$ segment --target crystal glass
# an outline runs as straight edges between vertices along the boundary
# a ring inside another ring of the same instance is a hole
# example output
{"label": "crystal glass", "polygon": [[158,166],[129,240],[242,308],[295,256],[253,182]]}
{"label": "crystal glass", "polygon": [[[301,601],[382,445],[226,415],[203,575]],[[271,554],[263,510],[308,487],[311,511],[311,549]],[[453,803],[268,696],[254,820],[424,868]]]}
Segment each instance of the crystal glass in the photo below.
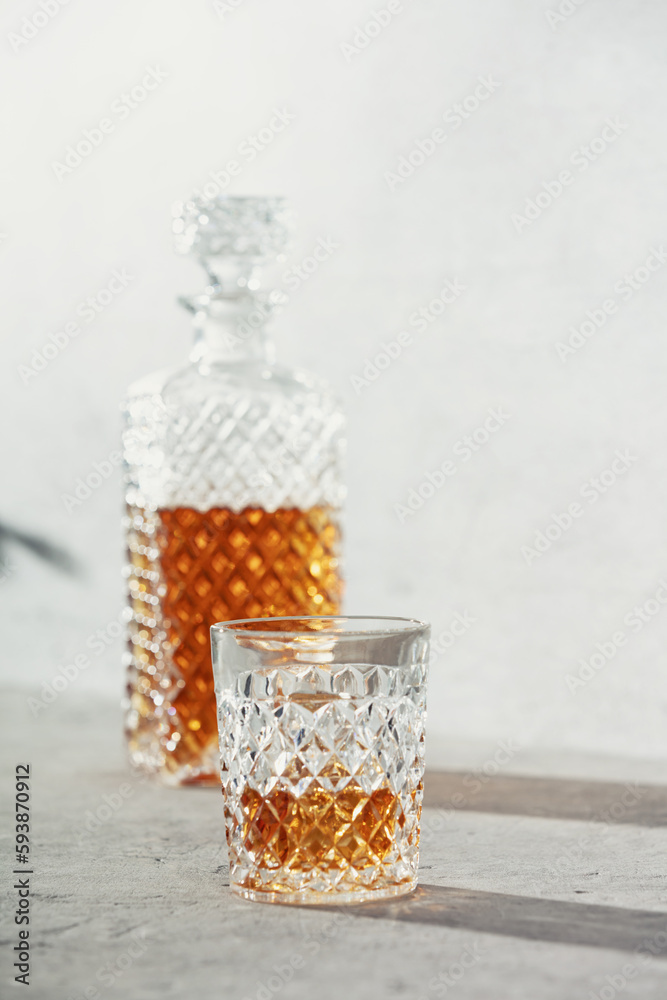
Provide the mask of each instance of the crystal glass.
{"label": "crystal glass", "polygon": [[311,617],[220,622],[211,628],[212,653],[218,711],[222,781],[231,885],[236,893],[256,901],[307,903],[352,902],[402,895],[416,888],[424,763],[424,732],[429,626],[419,621],[399,618]]}
{"label": "crystal glass", "polygon": [[340,609],[340,515],[343,497],[341,470],[344,420],[338,401],[324,381],[312,375],[275,364],[266,325],[283,294],[261,291],[260,268],[283,255],[291,229],[291,215],[284,199],[219,197],[211,201],[196,199],[175,207],[173,228],[178,252],[193,254],[205,269],[209,283],[202,294],[181,300],[193,317],[195,341],[189,363],[148,376],[131,387],[125,405],[124,442],[129,640],[126,727],[131,764],[171,784],[219,782],[217,726],[208,628],[219,620],[275,615],[337,613]]}

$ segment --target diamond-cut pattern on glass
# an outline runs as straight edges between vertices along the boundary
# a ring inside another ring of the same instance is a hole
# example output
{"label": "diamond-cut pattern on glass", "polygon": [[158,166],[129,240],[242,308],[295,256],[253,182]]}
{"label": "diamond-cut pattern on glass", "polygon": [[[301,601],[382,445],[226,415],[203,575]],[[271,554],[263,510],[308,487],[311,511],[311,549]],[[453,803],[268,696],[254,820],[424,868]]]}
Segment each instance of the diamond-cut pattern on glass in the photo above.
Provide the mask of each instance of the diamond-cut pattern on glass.
{"label": "diamond-cut pattern on glass", "polygon": [[[423,748],[425,663],[419,661],[407,676],[396,668],[347,667],[332,673],[329,694],[293,693],[286,697],[257,698],[247,694],[262,685],[268,690],[293,690],[295,674],[308,688],[307,667],[294,667],[263,671],[260,678],[238,678],[236,693],[220,698],[221,751],[226,823],[232,881],[248,891],[291,894],[305,891],[351,893],[416,884],[424,761]],[[367,695],[370,673],[374,674],[373,695]],[[355,686],[350,694],[350,676]]]}

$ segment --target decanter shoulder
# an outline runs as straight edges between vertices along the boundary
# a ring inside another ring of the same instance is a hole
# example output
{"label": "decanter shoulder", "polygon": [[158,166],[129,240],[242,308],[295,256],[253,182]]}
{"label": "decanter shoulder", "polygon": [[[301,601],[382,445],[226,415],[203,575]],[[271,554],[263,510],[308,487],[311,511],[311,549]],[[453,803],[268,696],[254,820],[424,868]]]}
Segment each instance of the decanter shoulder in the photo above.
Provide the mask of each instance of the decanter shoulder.
{"label": "decanter shoulder", "polygon": [[270,391],[281,392],[288,396],[294,397],[302,395],[317,396],[328,399],[330,405],[336,404],[343,408],[332,386],[324,379],[306,370],[290,368],[279,365],[265,366],[261,372],[258,386],[271,386]]}
{"label": "decanter shoulder", "polygon": [[221,399],[241,396],[283,398],[287,402],[297,403],[299,399],[307,398],[311,401],[318,399],[330,409],[341,408],[341,403],[330,385],[323,379],[307,371],[264,362],[250,361],[231,364],[216,364],[205,368],[192,364],[179,368],[164,369],[153,373],[135,382],[129,387],[126,397],[128,401],[144,398],[159,399],[171,407],[180,403],[187,404],[210,397]]}
{"label": "decanter shoulder", "polygon": [[182,367],[176,367],[164,368],[143,376],[132,383],[127,388],[125,394],[125,402],[127,403],[133,400],[144,397],[155,397],[161,395],[165,387],[174,377],[178,377],[185,369]]}

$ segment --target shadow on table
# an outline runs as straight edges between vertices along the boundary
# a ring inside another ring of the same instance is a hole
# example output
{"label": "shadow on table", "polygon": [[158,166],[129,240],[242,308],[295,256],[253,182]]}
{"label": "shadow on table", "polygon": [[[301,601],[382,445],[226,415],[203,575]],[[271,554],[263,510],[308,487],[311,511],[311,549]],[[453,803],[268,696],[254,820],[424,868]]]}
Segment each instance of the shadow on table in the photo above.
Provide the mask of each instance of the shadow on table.
{"label": "shadow on table", "polygon": [[395,901],[358,904],[353,909],[354,916],[440,926],[531,940],[620,950],[631,952],[639,948],[656,957],[667,957],[667,914],[609,906],[568,902],[421,884],[410,896]]}
{"label": "shadow on table", "polygon": [[632,783],[617,783],[508,775],[480,776],[470,773],[427,771],[425,779],[424,806],[438,809],[454,809],[478,812],[624,824],[634,824],[649,827],[667,826],[667,787]]}

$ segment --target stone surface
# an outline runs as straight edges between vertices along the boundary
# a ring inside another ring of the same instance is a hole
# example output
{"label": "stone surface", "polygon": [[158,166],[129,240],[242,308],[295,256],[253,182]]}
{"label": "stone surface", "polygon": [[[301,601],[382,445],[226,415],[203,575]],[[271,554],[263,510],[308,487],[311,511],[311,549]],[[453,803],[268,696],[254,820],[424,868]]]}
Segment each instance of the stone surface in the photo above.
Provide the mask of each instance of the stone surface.
{"label": "stone surface", "polygon": [[[70,691],[33,718],[23,693],[4,696],[2,727],[12,751],[3,764],[3,793],[12,788],[15,763],[31,762],[32,853],[31,997],[41,1000],[100,997],[267,1000],[277,995],[285,1000],[458,997],[462,1000],[589,1000],[593,997],[662,1000],[667,996],[667,908],[665,904],[665,810],[667,790],[656,785],[649,767],[644,783],[636,761],[631,781],[611,766],[604,783],[600,759],[594,765],[595,780],[585,781],[585,760],[578,761],[578,778],[558,779],[554,763],[548,777],[432,771],[427,781],[419,891],[402,901],[336,909],[278,907],[239,901],[229,890],[220,795],[213,789],[167,789],[134,779],[125,770],[118,708],[108,701],[81,698]],[[15,995],[8,956],[14,943],[15,893],[11,890],[2,936],[4,995]],[[13,835],[11,819],[2,820],[5,839]],[[637,948],[654,948],[654,958],[642,958]]]}

